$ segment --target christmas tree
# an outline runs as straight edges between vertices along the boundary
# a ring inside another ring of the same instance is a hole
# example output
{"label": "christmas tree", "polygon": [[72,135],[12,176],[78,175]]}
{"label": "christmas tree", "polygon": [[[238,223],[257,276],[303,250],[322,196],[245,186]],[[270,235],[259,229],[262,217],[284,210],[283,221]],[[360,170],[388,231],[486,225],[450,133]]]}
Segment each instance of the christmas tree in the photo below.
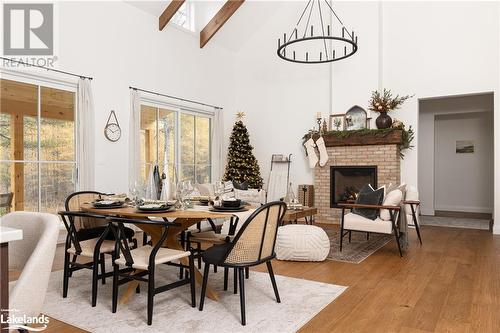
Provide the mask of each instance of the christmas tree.
{"label": "christmas tree", "polygon": [[250,188],[262,188],[263,180],[260,174],[260,169],[257,161],[252,152],[253,148],[250,144],[248,131],[242,120],[244,113],[240,112],[237,115],[237,120],[233,127],[228,151],[227,162],[223,179],[225,181],[234,181],[242,183],[246,181]]}

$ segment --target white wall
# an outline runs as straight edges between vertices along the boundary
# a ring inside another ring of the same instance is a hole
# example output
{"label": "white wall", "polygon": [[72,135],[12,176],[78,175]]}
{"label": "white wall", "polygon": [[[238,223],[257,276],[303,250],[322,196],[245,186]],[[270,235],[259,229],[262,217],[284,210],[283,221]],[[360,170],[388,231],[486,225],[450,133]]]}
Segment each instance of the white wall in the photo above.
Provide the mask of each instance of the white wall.
{"label": "white wall", "polygon": [[[444,115],[437,115],[435,120],[435,210],[492,213],[493,207],[493,164],[494,160],[493,151],[493,112],[477,112],[475,113],[468,113]],[[456,140],[471,140],[474,144],[474,153],[456,154]]]}
{"label": "white wall", "polygon": [[[296,156],[292,169],[293,183],[312,182],[312,172],[306,166],[299,139],[313,124],[315,112],[343,113],[351,106],[357,104],[366,108],[371,91],[381,86],[391,89],[395,94],[416,94],[400,109],[391,115],[403,121],[417,132],[413,150],[407,151],[401,167],[402,181],[411,184],[418,184],[417,154],[419,141],[418,124],[418,100],[431,97],[488,92],[498,93],[499,71],[499,6],[498,2],[452,1],[443,2],[397,1],[374,2],[336,1],[332,3],[345,24],[359,33],[359,51],[353,57],[333,64],[332,93],[323,93],[328,87],[329,65],[311,65],[289,64],[277,59],[275,52],[277,39],[283,32],[291,29],[306,2],[284,2],[274,16],[272,21],[258,26],[253,38],[244,44],[237,55],[238,107],[247,111],[249,124],[261,166],[265,166],[272,152],[292,152]],[[265,2],[258,5],[247,3],[240,9],[253,7],[264,13],[266,6],[277,7],[273,2]],[[495,219],[500,221],[500,194],[495,199]],[[500,193],[500,182],[496,176],[496,193]],[[500,135],[495,135],[496,146],[500,148]],[[500,129],[500,117],[495,117],[496,128]],[[331,96],[334,108],[329,107],[328,100]],[[495,170],[500,170],[500,159],[496,164]],[[262,119],[270,120],[264,123]]]}
{"label": "white wall", "polygon": [[[158,31],[158,18],[123,2],[100,2],[58,2],[59,12],[59,39],[60,51],[58,64],[59,68],[94,77],[93,85],[96,115],[96,186],[101,190],[115,192],[128,192],[128,145],[129,85],[217,105],[224,107],[228,119],[233,119],[235,97],[234,70],[234,53],[211,43],[200,51],[198,37],[168,26],[163,32]],[[119,142],[111,143],[103,137],[103,128],[111,109],[115,110],[123,133]]]}

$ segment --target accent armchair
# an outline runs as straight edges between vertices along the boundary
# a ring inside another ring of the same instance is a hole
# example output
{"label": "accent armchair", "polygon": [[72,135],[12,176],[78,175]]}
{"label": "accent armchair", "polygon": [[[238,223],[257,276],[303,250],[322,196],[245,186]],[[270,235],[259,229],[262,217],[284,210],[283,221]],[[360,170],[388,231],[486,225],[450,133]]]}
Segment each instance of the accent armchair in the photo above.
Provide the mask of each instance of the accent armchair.
{"label": "accent armchair", "polygon": [[[400,218],[399,220],[400,206],[396,205],[373,205],[351,204],[338,204],[342,208],[340,237],[340,251],[342,251],[342,245],[344,236],[349,235],[349,242],[350,240],[352,231],[366,232],[368,237],[369,233],[389,234],[389,235],[393,234],[397,243],[399,252],[401,257],[403,256],[400,242],[401,234],[399,230],[399,226]],[[366,209],[387,210],[390,216],[390,220],[384,220],[378,217],[374,220],[372,220],[356,214],[352,212],[353,208]],[[346,210],[351,210],[348,214],[344,214]]]}

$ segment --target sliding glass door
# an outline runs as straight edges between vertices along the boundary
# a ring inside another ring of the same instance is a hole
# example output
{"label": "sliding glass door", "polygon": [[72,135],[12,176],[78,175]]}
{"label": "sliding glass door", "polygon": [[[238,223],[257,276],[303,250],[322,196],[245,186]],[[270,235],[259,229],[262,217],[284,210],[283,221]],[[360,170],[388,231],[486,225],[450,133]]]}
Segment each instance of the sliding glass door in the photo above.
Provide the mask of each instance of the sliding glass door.
{"label": "sliding glass door", "polygon": [[13,210],[37,211],[54,213],[63,207],[64,201],[67,195],[76,190],[76,180],[77,160],[76,155],[75,90],[64,87],[57,87],[0,79],[0,192],[3,198],[11,197],[10,208],[4,203],[0,209],[0,214]]}

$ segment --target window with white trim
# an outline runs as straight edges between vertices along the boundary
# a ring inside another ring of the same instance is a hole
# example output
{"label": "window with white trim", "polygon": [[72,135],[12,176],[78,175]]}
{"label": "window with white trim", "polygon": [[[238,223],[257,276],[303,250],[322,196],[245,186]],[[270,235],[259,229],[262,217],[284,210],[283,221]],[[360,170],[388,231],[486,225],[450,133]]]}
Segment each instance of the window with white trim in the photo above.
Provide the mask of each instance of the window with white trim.
{"label": "window with white trim", "polygon": [[10,207],[0,207],[0,214],[6,213],[9,209],[16,210],[37,211],[55,213],[63,207],[65,198],[77,188],[76,172],[77,168],[76,139],[76,86],[72,87],[28,80],[28,82],[6,79],[0,79],[1,94],[0,131],[0,193],[5,196],[12,194],[12,201]]}
{"label": "window with white trim", "polygon": [[193,4],[186,1],[186,2],[183,3],[179,9],[172,18],[170,21],[178,26],[194,32],[195,31],[194,22],[194,6]]}
{"label": "window with white trim", "polygon": [[167,171],[170,179],[174,179],[174,172],[177,172],[178,180],[190,180],[194,183],[206,183],[211,181],[212,162],[211,157],[211,135],[213,114],[184,109],[150,101],[141,101],[140,131],[141,145],[141,179],[144,183],[148,179],[154,165],[158,165],[160,175]]}

